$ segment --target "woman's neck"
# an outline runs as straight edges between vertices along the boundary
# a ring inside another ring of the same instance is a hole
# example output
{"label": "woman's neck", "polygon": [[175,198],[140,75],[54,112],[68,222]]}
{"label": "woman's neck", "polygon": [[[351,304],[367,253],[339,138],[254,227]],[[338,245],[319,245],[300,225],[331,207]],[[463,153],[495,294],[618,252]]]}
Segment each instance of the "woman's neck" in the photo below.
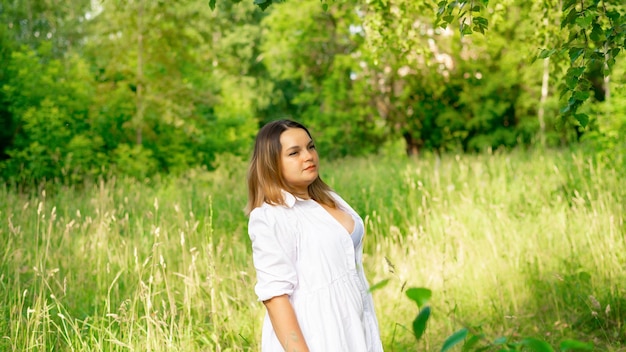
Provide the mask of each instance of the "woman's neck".
{"label": "woman's neck", "polygon": [[307,200],[311,199],[311,197],[308,191],[295,191],[295,190],[291,192],[293,195],[301,199]]}

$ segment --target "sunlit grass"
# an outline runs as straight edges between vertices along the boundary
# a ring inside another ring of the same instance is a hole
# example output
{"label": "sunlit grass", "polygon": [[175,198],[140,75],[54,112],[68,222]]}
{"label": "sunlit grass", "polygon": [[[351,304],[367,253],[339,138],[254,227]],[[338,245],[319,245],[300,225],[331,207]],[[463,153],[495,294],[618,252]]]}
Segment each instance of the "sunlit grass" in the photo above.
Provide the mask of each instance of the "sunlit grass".
{"label": "sunlit grass", "polygon": [[[420,159],[377,157],[344,160],[321,166],[324,178],[366,218],[365,268],[372,284],[388,278],[391,282],[374,293],[384,345],[390,351],[438,350],[446,337],[464,324],[486,333],[487,338],[533,336],[555,343],[567,337],[593,342],[602,349],[624,350],[626,339],[626,259],[623,170],[594,162],[588,157],[572,152],[525,153],[470,155],[424,156]],[[186,176],[139,181],[120,179],[94,183],[78,189],[52,185],[25,195],[0,188],[0,316],[0,350],[147,351],[258,351],[263,308],[253,295],[254,277],[243,209],[246,198],[244,161],[225,159],[219,172],[190,171]],[[433,290],[433,314],[424,340],[416,344],[409,330],[418,308],[402,292],[409,287],[427,287]]]}

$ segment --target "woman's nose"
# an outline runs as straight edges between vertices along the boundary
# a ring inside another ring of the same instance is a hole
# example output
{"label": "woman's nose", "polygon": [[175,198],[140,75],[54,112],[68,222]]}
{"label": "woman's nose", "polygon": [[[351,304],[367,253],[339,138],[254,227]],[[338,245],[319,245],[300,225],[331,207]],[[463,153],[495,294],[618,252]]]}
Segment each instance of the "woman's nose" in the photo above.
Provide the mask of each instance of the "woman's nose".
{"label": "woman's nose", "polygon": [[302,154],[302,155],[305,160],[309,160],[312,159],[312,155],[311,151],[307,148]]}

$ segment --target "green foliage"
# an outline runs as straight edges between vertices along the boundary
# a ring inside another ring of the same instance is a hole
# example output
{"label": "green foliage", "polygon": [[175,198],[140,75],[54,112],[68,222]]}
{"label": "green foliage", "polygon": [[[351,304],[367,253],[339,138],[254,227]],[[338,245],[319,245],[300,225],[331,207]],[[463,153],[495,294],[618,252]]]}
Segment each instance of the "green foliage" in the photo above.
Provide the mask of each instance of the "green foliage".
{"label": "green foliage", "polygon": [[[289,2],[276,6],[263,23],[265,29],[262,44],[263,58],[271,78],[281,83],[276,88],[288,87],[291,91],[281,92],[285,99],[274,103],[270,109],[281,109],[276,105],[283,104],[282,114],[301,121],[308,126],[319,141],[318,146],[321,153],[331,158],[349,155],[363,155],[375,152],[384,141],[385,127],[376,120],[377,111],[371,103],[371,87],[368,81],[354,77],[359,75],[359,62],[346,52],[354,51],[362,42],[360,35],[350,32],[350,26],[359,19],[349,3],[341,3],[326,12],[321,9],[318,3],[312,1],[303,3]],[[292,25],[294,20],[299,24],[296,28]]]}
{"label": "green foliage", "polygon": [[384,287],[388,284],[390,280],[389,279],[385,279],[381,281],[372,285],[370,285],[369,291],[372,292],[376,290],[380,289]]}
{"label": "green foliage", "polygon": [[410,288],[406,290],[406,295],[413,301],[417,304],[418,308],[426,306],[430,300],[432,295],[432,291],[428,289],[424,288]]}
{"label": "green foliage", "polygon": [[254,0],[254,4],[258,6],[263,10],[264,10],[270,6],[273,2],[273,0]]}
{"label": "green foliage", "polygon": [[488,19],[480,16],[480,13],[486,10],[489,2],[488,0],[473,1],[451,1],[443,0],[437,3],[437,13],[435,25],[444,28],[456,21],[459,23],[459,31],[461,35],[469,35],[475,32],[485,33],[488,28]]}
{"label": "green foliage", "polygon": [[412,325],[413,331],[415,338],[419,340],[423,335],[426,329],[427,323],[430,316],[431,310],[428,305],[420,310],[418,316],[414,320]]}
{"label": "green foliage", "polygon": [[591,124],[598,127],[587,134],[582,138],[582,147],[594,151],[599,161],[614,165],[617,169],[622,169],[626,168],[626,158],[623,157],[624,153],[615,153],[614,151],[626,148],[626,114],[622,113],[626,110],[626,100],[624,94],[626,91],[626,62],[622,61],[614,67],[615,73],[612,77],[613,84],[610,92],[610,103],[605,106],[598,105],[589,110],[589,115],[593,116]]}
{"label": "green foliage", "polygon": [[[450,349],[456,345],[464,341],[468,335],[469,331],[467,328],[462,328],[448,337],[444,342],[442,347],[441,352],[444,352]],[[464,350],[467,350],[470,346],[467,345],[469,344],[464,344]],[[471,339],[470,341],[467,342],[471,342]]]}
{"label": "green foliage", "polygon": [[[490,342],[484,343],[485,337],[484,332],[476,333],[472,331],[467,327],[463,327],[446,338],[442,345],[441,352],[447,351],[462,342],[462,351],[485,351],[495,349],[499,351],[524,351],[547,352],[554,352],[552,346],[542,339],[531,337],[523,337],[516,340],[510,339],[506,337],[499,337]],[[427,324],[431,315],[431,310],[430,306],[424,306],[419,312],[413,323],[413,332],[416,339],[420,340],[426,331]],[[405,292],[410,299],[418,303],[418,308],[424,305],[431,299],[431,291],[424,288],[410,288]],[[576,350],[583,351],[589,351],[593,350],[593,344],[585,343],[577,340],[565,339],[560,344],[560,351]]]}
{"label": "green foliage", "polygon": [[145,148],[140,145],[119,144],[112,153],[112,163],[115,167],[115,171],[123,175],[127,175],[141,180],[154,174],[157,170],[157,163],[151,150]]}
{"label": "green foliage", "polygon": [[[204,4],[188,1],[167,5],[148,1],[115,1],[97,4],[82,13],[78,21],[63,9],[53,10],[41,4],[30,8],[2,2],[0,14],[10,25],[2,31],[2,56],[8,58],[0,73],[0,112],[2,116],[3,136],[0,146],[0,178],[26,185],[57,178],[72,183],[100,176],[110,177],[112,172],[143,178],[158,172],[181,173],[192,167],[214,168],[217,155],[224,153],[247,155],[251,141],[258,127],[256,112],[267,105],[267,96],[257,92],[270,84],[255,77],[258,72],[258,43],[260,17],[253,7],[220,5],[219,10],[233,16],[216,18]],[[20,37],[14,33],[19,22],[20,30],[59,30],[48,33],[54,40],[30,40],[31,36]],[[45,27],[31,27],[33,18],[46,19]],[[71,41],[79,32],[79,45],[65,46],[58,43]],[[66,27],[50,27],[52,19],[60,22],[67,17]],[[30,46],[19,46],[20,41]]]}
{"label": "green foliage", "polygon": [[422,288],[410,288],[406,291],[406,295],[417,304],[418,308],[420,309],[418,314],[414,320],[412,325],[413,331],[415,338],[419,340],[423,335],[426,329],[428,320],[429,320],[431,312],[431,308],[427,304],[431,297],[432,292],[428,289]]}
{"label": "green foliage", "polygon": [[[559,53],[567,53],[569,59],[560,92],[563,101],[560,112],[564,119],[574,118],[583,129],[589,122],[589,115],[579,111],[582,104],[590,99],[595,66],[602,66],[602,77],[610,74],[616,62],[616,58],[626,45],[626,23],[623,4],[617,1],[567,1],[562,5],[563,18],[560,24],[561,28],[567,28],[568,36],[562,38],[554,37],[552,47],[543,49],[536,58],[545,59]],[[445,0],[437,2],[436,20],[434,24],[445,29],[450,25],[458,26],[460,35],[464,36],[477,32],[484,34],[489,26],[489,21],[486,17],[488,12],[489,1],[450,1]],[[393,35],[383,28],[397,26],[393,21],[385,21],[377,30],[390,40]],[[552,10],[551,3],[544,3],[546,14]],[[495,25],[495,31],[500,30]]]}
{"label": "green foliage", "polygon": [[[19,51],[14,51],[8,66],[9,79],[2,88],[4,94],[10,102],[9,112],[17,125],[12,145],[5,151],[9,157],[3,164],[2,173],[5,178],[13,181],[29,183],[34,180],[61,178],[71,182],[78,181],[98,168],[103,161],[97,153],[100,139],[92,134],[89,128],[88,113],[91,102],[90,93],[93,87],[84,61],[76,56],[68,60],[68,67],[56,59],[47,60],[46,54],[48,46],[42,45],[41,54],[24,47]],[[51,90],[57,94],[50,95]]]}
{"label": "green foliage", "polygon": [[[74,0],[60,7],[44,1],[25,2],[0,1],[0,18],[5,24],[0,33],[0,98],[0,177],[5,181],[34,184],[45,179],[61,179],[70,184],[122,172],[141,177],[159,173],[180,174],[193,167],[215,169],[221,154],[247,155],[259,125],[278,118],[292,118],[307,124],[315,134],[321,153],[329,158],[372,154],[402,139],[408,154],[476,151],[534,145],[561,146],[580,142],[582,147],[595,150],[598,158],[623,165],[623,159],[611,150],[623,147],[623,70],[624,6],[614,1],[567,2],[556,12],[557,1],[521,2],[512,0],[419,2],[402,0],[360,2],[332,1],[217,1],[201,2],[185,0],[169,4],[145,0],[97,2]],[[543,68],[530,62],[535,55],[543,61]],[[136,154],[142,162],[128,160]]]}
{"label": "green foliage", "polygon": [[581,342],[581,341],[566,339],[567,340],[563,340],[560,344],[560,351],[592,351],[594,346],[593,345],[593,344]]}

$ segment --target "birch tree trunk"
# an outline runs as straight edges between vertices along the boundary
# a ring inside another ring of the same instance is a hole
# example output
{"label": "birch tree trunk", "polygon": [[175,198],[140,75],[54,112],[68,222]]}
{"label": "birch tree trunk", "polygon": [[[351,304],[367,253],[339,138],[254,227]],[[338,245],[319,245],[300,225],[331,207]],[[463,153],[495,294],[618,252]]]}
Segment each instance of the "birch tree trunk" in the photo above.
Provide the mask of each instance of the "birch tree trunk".
{"label": "birch tree trunk", "polygon": [[540,143],[543,148],[545,145],[545,131],[546,127],[545,122],[545,104],[547,100],[549,91],[550,62],[549,58],[544,59],[543,72],[541,92],[540,105],[538,111],[538,120],[540,129],[539,134]]}

